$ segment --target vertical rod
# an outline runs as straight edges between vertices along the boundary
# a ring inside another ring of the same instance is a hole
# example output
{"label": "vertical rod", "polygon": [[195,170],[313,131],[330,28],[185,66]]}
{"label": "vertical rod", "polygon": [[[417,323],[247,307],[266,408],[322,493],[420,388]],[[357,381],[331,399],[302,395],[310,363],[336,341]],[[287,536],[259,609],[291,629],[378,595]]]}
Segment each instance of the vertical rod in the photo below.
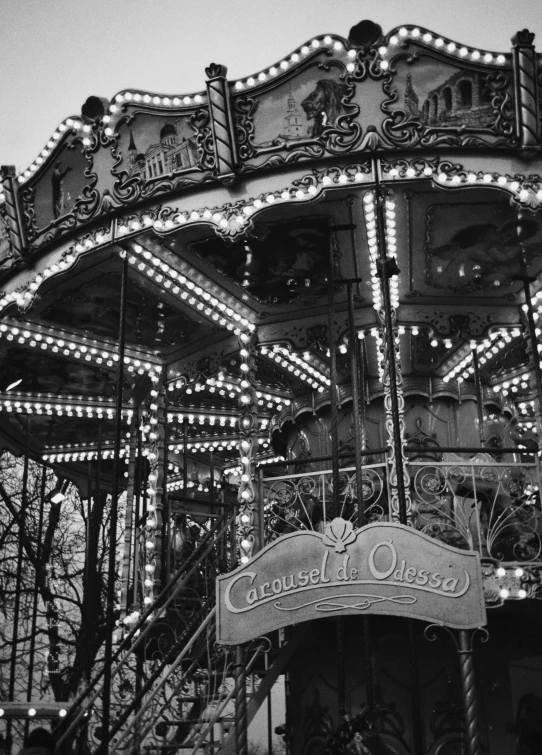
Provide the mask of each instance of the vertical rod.
{"label": "vertical rod", "polygon": [[477,399],[477,410],[479,429],[480,445],[484,446],[485,442],[483,405],[483,390],[481,382],[479,360],[476,345],[475,343],[471,343],[471,349],[473,364],[473,369]]}
{"label": "vertical rod", "polygon": [[538,400],[538,416],[542,417],[542,377],[540,365],[540,358],[538,350],[538,338],[536,334],[536,327],[533,313],[533,309],[530,288],[530,279],[524,276],[523,283],[525,301],[527,308],[526,312],[529,330],[530,343],[533,361],[533,367],[535,378],[536,389]]}
{"label": "vertical rod", "polygon": [[365,353],[364,340],[358,338],[356,344],[358,351],[358,358],[360,381],[359,379],[360,394],[359,413],[362,433],[361,436],[361,440],[362,450],[366,450],[367,446],[367,433],[365,424],[366,412],[366,402],[368,394],[366,387]]}
{"label": "vertical rod", "polygon": [[339,720],[343,719],[347,715],[346,702],[346,685],[345,662],[345,624],[343,616],[339,616],[336,621],[337,637],[337,692],[338,710]]}
{"label": "vertical rod", "polygon": [[35,659],[35,652],[38,598],[39,594],[39,572],[41,567],[42,543],[45,498],[46,482],[46,468],[42,467],[39,499],[40,503],[38,524],[37,545],[35,571],[34,589],[32,611],[32,619],[30,640],[29,663],[27,691],[27,701],[31,700],[33,685],[33,678]]}
{"label": "vertical rod", "polygon": [[390,396],[392,412],[393,443],[395,455],[397,482],[397,491],[399,502],[399,520],[401,524],[408,525],[406,505],[406,494],[404,480],[404,465],[397,393],[397,381],[393,321],[391,301],[389,286],[388,262],[386,246],[385,225],[383,206],[385,199],[381,188],[376,160],[373,159],[373,174],[375,185],[375,204],[377,223],[379,262],[378,266],[381,278],[381,285],[384,313],[386,349],[390,379]]}
{"label": "vertical rod", "polygon": [[352,408],[353,412],[355,449],[356,454],[355,461],[355,470],[357,505],[357,527],[363,526],[366,522],[363,497],[362,466],[362,435],[361,420],[359,410],[360,404],[359,377],[360,373],[358,343],[354,317],[354,305],[352,285],[353,281],[347,281],[349,334],[351,357]]}
{"label": "vertical rod", "polygon": [[103,736],[101,748],[105,754],[108,748],[111,710],[111,672],[113,649],[113,633],[115,625],[116,537],[118,518],[118,510],[122,416],[126,311],[128,271],[128,256],[125,250],[122,259],[122,271],[119,314],[118,359],[116,381],[116,418],[114,442],[114,463],[111,499],[108,570],[106,625],[106,632],[104,662],[105,667],[103,695]]}
{"label": "vertical rod", "polygon": [[330,397],[331,419],[332,463],[333,509],[331,518],[339,515],[339,492],[340,488],[339,461],[338,419],[337,414],[338,409],[337,392],[337,375],[336,350],[333,318],[335,309],[334,296],[334,256],[333,244],[330,243],[329,251],[328,280],[328,341],[330,356]]}
{"label": "vertical rod", "polygon": [[374,687],[374,646],[372,630],[372,621],[369,615],[363,617],[363,631],[364,647],[366,690],[366,701],[370,711],[373,707],[375,702]]}
{"label": "vertical rod", "polygon": [[265,539],[265,511],[264,498],[263,469],[261,466],[258,471],[258,500],[259,514],[258,518],[259,538],[260,548],[264,548],[266,544]]}
{"label": "vertical rod", "polygon": [[472,630],[458,630],[458,637],[459,642],[458,652],[465,718],[466,740],[468,755],[481,755],[482,751],[479,735],[478,701],[477,700],[472,645]]}
{"label": "vertical rod", "polygon": [[247,710],[246,687],[246,668],[244,654],[244,647],[241,645],[236,645],[235,680],[236,687],[235,708],[236,719],[235,726],[236,748],[236,755],[248,755],[248,727]]}
{"label": "vertical rod", "polygon": [[421,753],[425,752],[424,741],[424,729],[421,714],[421,706],[420,683],[418,664],[416,629],[415,621],[409,617],[407,621],[410,667],[410,700],[412,727],[412,750],[416,753]]}
{"label": "vertical rod", "polygon": [[134,485],[135,507],[134,547],[132,589],[132,603],[138,603],[138,587],[139,571],[138,567],[140,546],[140,537],[139,533],[143,518],[141,488],[141,483],[143,476],[143,468],[141,420],[140,410],[138,408],[135,420],[136,425],[137,439],[135,473]]}
{"label": "vertical rod", "polygon": [[169,394],[166,386],[164,397],[164,444],[163,467],[163,491],[162,495],[164,523],[164,540],[162,544],[162,561],[165,565],[166,576],[163,585],[168,583],[172,572],[171,563],[172,548],[171,546],[172,524],[172,515],[170,502],[167,485],[168,477],[169,451],[169,433],[170,431],[168,419],[168,402]]}
{"label": "vertical rod", "polygon": [[[24,550],[23,540],[26,524],[26,517],[28,489],[29,448],[30,438],[30,415],[26,415],[25,451],[21,500],[21,504],[18,517],[18,546],[16,571],[15,598],[13,620],[12,645],[11,650],[9,684],[8,700],[13,701],[15,697],[15,684],[17,673],[17,658],[21,588]],[[12,746],[12,721],[8,718],[6,741],[6,749],[10,754]]]}
{"label": "vertical rod", "polygon": [[188,493],[188,421],[186,417],[184,417],[183,422],[183,493],[186,497]]}
{"label": "vertical rod", "polygon": [[[270,688],[267,698],[267,728],[268,750],[268,755],[273,755],[273,739],[272,716],[272,693],[273,687]],[[265,669],[267,673],[269,670],[269,654],[265,652]]]}

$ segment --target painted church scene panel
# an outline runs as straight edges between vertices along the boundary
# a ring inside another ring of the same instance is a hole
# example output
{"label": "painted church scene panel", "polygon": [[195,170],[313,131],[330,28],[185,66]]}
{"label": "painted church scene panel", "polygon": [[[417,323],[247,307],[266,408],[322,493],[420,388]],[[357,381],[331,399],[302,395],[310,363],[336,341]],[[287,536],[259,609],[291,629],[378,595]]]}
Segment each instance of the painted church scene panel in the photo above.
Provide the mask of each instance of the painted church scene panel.
{"label": "painted church scene panel", "polygon": [[117,149],[123,159],[116,171],[122,183],[132,179],[148,182],[179,172],[185,172],[198,167],[198,153],[196,143],[196,132],[190,124],[190,120],[187,116],[165,119],[146,114],[136,114],[135,118],[119,127],[119,143]]}

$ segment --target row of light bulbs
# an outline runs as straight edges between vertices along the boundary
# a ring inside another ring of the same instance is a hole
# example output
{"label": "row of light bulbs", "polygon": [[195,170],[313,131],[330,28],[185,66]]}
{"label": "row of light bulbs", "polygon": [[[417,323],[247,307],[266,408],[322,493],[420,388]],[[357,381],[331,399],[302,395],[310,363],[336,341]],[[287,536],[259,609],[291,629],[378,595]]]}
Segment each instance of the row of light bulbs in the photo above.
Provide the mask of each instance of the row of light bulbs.
{"label": "row of light bulbs", "polygon": [[[23,328],[20,323],[14,324],[8,320],[0,323],[0,338],[4,337],[9,341],[15,341],[20,344],[43,350],[61,354],[92,363],[105,365],[111,368],[119,359],[118,354],[114,351],[89,340],[83,339],[74,341],[72,336],[32,325],[27,323]],[[135,357],[125,356],[124,363],[129,372],[136,372],[141,375],[148,373],[152,380],[160,374],[161,366]]]}
{"label": "row of light bulbs", "polygon": [[173,97],[167,96],[151,95],[150,93],[142,92],[123,91],[117,94],[109,108],[110,112],[114,113],[118,112],[120,106],[124,103],[133,103],[176,108],[182,106],[201,105],[205,100],[205,93],[198,93],[194,95],[186,95],[182,97],[175,96]]}
{"label": "row of light bulbs", "polygon": [[[292,53],[289,57],[282,60],[269,68],[244,79],[241,79],[234,82],[235,89],[239,91],[256,86],[263,83],[269,79],[272,79],[284,71],[295,65],[319,48],[323,46],[339,52],[344,51],[344,44],[340,39],[334,38],[330,35],[319,38],[315,38]],[[356,55],[355,51],[351,49],[352,57]]]}
{"label": "row of light bulbs", "polygon": [[537,200],[542,203],[542,184],[536,190],[531,187],[524,186],[515,178],[495,172],[487,173],[470,171],[463,175],[457,174],[451,175],[437,165],[434,167],[427,165],[422,168],[411,164],[405,168],[390,167],[386,173],[394,180],[407,178],[411,179],[425,177],[430,177],[441,185],[456,187],[463,185],[494,186],[507,190],[517,199],[522,202]]}
{"label": "row of light bulbs", "polygon": [[329,377],[308,363],[305,359],[285,347],[276,344],[271,348],[263,345],[260,349],[261,353],[274,361],[289,372],[294,376],[305,382],[314,389],[322,392],[332,384]]}
{"label": "row of light bulbs", "polygon": [[254,331],[255,327],[248,319],[219,300],[199,285],[178,272],[173,268],[139,244],[133,246],[134,251],[147,260],[148,266],[144,261],[139,261],[133,256],[129,256],[128,261],[150,277],[155,277],[156,281],[167,289],[171,288],[171,292],[219,324],[231,330],[239,336],[242,328]]}
{"label": "row of light bulbs", "polygon": [[[483,62],[487,64],[496,64],[500,66],[506,62],[506,55],[494,53],[464,46],[460,46],[454,42],[440,36],[435,36],[424,28],[404,26],[399,29],[397,33],[390,36],[387,46],[381,46],[377,49],[382,58],[395,51],[393,49],[403,41],[410,38],[419,43],[423,42],[429,47],[434,47],[462,59],[469,59],[476,62]],[[383,69],[389,68],[389,60],[383,59],[380,64]]]}

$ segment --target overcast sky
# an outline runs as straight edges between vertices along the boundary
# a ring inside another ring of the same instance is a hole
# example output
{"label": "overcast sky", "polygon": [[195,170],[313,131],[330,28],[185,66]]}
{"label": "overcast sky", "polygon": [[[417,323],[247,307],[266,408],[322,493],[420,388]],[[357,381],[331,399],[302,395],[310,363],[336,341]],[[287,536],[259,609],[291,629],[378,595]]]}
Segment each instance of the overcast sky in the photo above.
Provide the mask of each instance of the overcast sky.
{"label": "overcast sky", "polygon": [[229,78],[236,79],[266,68],[318,33],[334,33],[347,36],[351,26],[366,17],[380,24],[385,32],[406,22],[423,26],[459,42],[499,52],[509,51],[511,34],[526,27],[535,32],[542,53],[542,0],[349,0],[0,0],[0,92],[2,105],[0,121],[0,164],[13,164],[23,170],[35,158],[62,119],[79,113],[82,104],[90,94],[111,98],[119,90],[131,87],[166,94],[182,94],[204,89],[205,68],[211,61],[227,64]]}

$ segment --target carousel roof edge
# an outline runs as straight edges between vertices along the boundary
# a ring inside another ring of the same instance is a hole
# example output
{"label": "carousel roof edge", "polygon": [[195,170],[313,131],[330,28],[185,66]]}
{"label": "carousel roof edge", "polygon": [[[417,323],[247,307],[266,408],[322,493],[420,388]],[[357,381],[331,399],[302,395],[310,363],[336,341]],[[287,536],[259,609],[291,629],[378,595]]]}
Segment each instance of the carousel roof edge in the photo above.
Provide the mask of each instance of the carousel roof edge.
{"label": "carousel roof edge", "polygon": [[[359,43],[365,39],[356,38],[355,29],[369,23],[373,28],[368,33],[368,46],[374,49],[384,67],[388,67],[394,56],[411,42],[415,42],[429,51],[435,51],[452,59],[470,60],[482,65],[494,66],[510,63],[511,52],[500,53],[462,44],[419,25],[407,24],[395,27],[383,36],[380,25],[367,21],[363,21],[351,29],[348,39],[340,35],[330,34],[316,35],[271,65],[250,75],[229,81],[230,86],[237,91],[256,88],[275,77],[280,81],[280,76],[299,68],[322,47],[328,48],[328,53],[341,52],[353,58],[364,45]],[[83,144],[89,147],[92,127],[84,113],[85,105],[96,106],[99,100],[103,106],[102,118],[106,123],[126,103],[142,103],[153,106],[157,113],[163,110],[164,114],[187,107],[205,104],[207,92],[203,90],[189,94],[162,94],[140,90],[136,87],[119,90],[110,100],[100,97],[90,96],[83,107],[82,114],[70,116],[62,120],[45,144],[43,148],[29,166],[18,174],[17,179],[23,185],[43,164],[62,140],[64,135],[70,132],[81,132]],[[512,44],[518,40],[532,44],[535,35],[525,29],[512,36]],[[208,77],[227,74],[227,67],[212,63],[205,70]],[[0,185],[0,204],[4,201]],[[542,54],[537,54],[538,61],[542,60]]]}

